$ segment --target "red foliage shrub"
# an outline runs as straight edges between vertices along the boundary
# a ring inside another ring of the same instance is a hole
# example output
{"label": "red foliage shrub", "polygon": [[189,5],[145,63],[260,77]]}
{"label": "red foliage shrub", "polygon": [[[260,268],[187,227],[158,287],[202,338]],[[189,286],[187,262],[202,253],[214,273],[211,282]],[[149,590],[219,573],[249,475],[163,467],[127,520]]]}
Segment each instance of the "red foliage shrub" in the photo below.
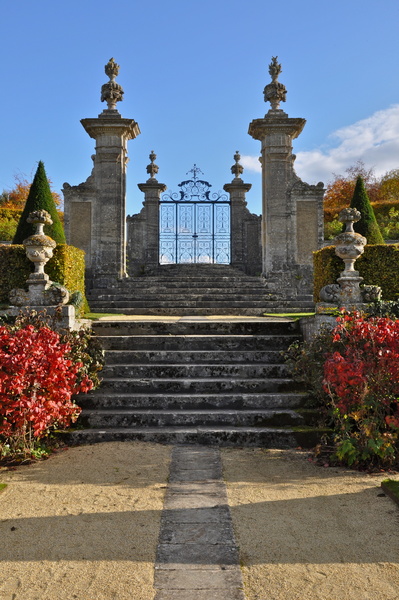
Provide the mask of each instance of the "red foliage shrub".
{"label": "red foliage shrub", "polygon": [[76,420],[81,410],[72,400],[73,395],[90,390],[93,386],[91,379],[85,374],[83,363],[72,359],[70,344],[62,342],[59,334],[46,326],[36,328],[30,324],[20,329],[13,330],[4,326],[0,326],[0,435],[7,438],[33,436],[38,439],[46,435],[52,426],[66,427]]}
{"label": "red foliage shrub", "polygon": [[366,318],[357,313],[351,313],[338,318],[336,328],[332,331],[333,340],[340,348],[327,355],[324,365],[324,389],[330,399],[335,426],[337,449],[336,455],[349,464],[379,461],[388,464],[397,460],[397,449],[399,429],[399,321],[388,318]]}

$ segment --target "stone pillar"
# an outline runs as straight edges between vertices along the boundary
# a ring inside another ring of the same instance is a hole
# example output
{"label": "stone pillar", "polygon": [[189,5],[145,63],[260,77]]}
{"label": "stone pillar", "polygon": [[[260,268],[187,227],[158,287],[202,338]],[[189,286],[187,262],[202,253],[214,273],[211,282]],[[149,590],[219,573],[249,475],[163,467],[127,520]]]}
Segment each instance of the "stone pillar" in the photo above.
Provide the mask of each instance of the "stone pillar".
{"label": "stone pillar", "polygon": [[139,189],[145,194],[143,216],[145,221],[144,244],[144,263],[147,270],[153,270],[158,268],[159,264],[159,211],[160,197],[162,192],[166,191],[167,187],[164,183],[159,183],[155,176],[158,172],[159,168],[154,163],[156,156],[152,150],[150,157],[151,162],[147,167],[147,172],[150,176],[146,183],[138,184]]}
{"label": "stone pillar", "polygon": [[[297,287],[295,281],[301,279],[301,265],[308,281],[312,262],[312,251],[319,248],[322,214],[323,183],[314,187],[302,182],[295,172],[293,164],[296,156],[292,153],[292,142],[301,132],[306,122],[304,118],[290,118],[279,106],[281,101],[285,101],[286,87],[277,81],[281,67],[274,56],[269,69],[273,82],[266,86],[264,91],[265,101],[270,101],[272,107],[264,117],[252,121],[249,127],[249,135],[261,142],[262,186],[262,275],[269,280],[276,279],[276,286],[281,288],[282,277],[290,288]],[[301,227],[298,231],[298,213],[302,223],[306,214],[307,237],[309,241],[298,244],[301,234]],[[301,210],[305,206],[306,211]]]}
{"label": "stone pillar", "polygon": [[[127,141],[136,137],[140,132],[138,124],[132,119],[123,119],[116,107],[116,102],[122,100],[123,91],[120,85],[114,81],[119,69],[112,58],[104,69],[110,80],[102,86],[101,100],[107,102],[108,107],[96,118],[85,118],[81,122],[85,130],[96,142],[93,173],[85,183],[74,187],[64,183],[64,190],[67,218],[67,227],[69,242],[85,250],[89,255],[89,278],[99,287],[108,287],[113,285],[120,279],[126,277],[126,187]],[[88,221],[83,231],[81,222],[85,219]],[[80,233],[75,237],[75,231]]]}
{"label": "stone pillar", "polygon": [[223,188],[229,195],[231,208],[230,212],[231,216],[231,265],[245,271],[246,261],[246,243],[244,225],[248,212],[246,198],[246,193],[251,189],[252,185],[244,183],[240,176],[243,172],[243,167],[239,164],[240,156],[238,150],[234,156],[235,164],[231,167],[231,171],[235,176],[231,183],[225,184]]}

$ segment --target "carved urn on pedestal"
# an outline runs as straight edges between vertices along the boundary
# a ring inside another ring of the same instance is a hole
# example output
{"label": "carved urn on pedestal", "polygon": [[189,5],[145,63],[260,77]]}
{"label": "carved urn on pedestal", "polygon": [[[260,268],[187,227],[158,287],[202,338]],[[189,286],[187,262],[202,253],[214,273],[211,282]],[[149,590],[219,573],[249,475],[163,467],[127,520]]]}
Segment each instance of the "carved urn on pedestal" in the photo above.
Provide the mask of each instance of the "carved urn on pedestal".
{"label": "carved urn on pedestal", "polygon": [[48,212],[44,210],[41,210],[30,213],[27,221],[36,226],[36,233],[24,240],[23,243],[27,257],[34,263],[35,271],[30,276],[26,283],[37,285],[44,287],[49,281],[49,277],[44,271],[44,266],[53,255],[54,248],[56,247],[56,242],[51,238],[43,233],[43,229],[45,224],[52,224],[52,220]]}
{"label": "carved urn on pedestal", "polygon": [[362,303],[362,294],[359,286],[363,279],[354,268],[355,261],[364,253],[364,247],[367,243],[366,238],[354,231],[353,224],[361,219],[361,213],[354,208],[345,208],[339,214],[339,220],[346,225],[346,230],[335,238],[334,243],[336,247],[334,252],[345,262],[345,268],[337,280],[340,287],[340,305]]}

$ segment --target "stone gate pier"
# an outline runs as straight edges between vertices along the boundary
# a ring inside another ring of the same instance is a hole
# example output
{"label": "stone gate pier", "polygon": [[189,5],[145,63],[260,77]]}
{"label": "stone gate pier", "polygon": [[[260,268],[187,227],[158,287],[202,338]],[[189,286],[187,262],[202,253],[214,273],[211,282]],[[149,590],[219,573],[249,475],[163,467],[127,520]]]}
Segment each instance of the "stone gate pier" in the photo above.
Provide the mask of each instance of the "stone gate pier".
{"label": "stone gate pier", "polygon": [[295,156],[292,152],[292,142],[302,131],[306,122],[304,118],[290,118],[280,107],[280,103],[286,101],[286,87],[277,80],[282,69],[277,60],[274,56],[268,69],[273,81],[264,88],[264,100],[271,103],[271,108],[263,118],[253,120],[249,127],[249,135],[261,142],[262,190],[262,273],[270,290],[284,290],[285,294],[297,294],[312,288],[312,271],[313,261],[312,252],[320,248],[323,241],[323,203],[324,189],[323,182],[313,186],[303,182],[296,174],[294,168]]}
{"label": "stone gate pier", "polygon": [[84,183],[74,187],[64,182],[63,192],[65,200],[65,231],[68,243],[84,250],[86,254],[87,279],[89,283],[95,280],[98,286],[106,287],[127,276],[126,265],[126,190],[127,142],[140,134],[139,125],[132,119],[123,119],[115,104],[123,99],[123,88],[114,81],[120,69],[112,57],[105,67],[109,81],[101,87],[101,100],[107,102],[107,108],[96,118],[81,119],[84,129],[96,142],[96,153],[92,158],[94,162],[92,173]]}

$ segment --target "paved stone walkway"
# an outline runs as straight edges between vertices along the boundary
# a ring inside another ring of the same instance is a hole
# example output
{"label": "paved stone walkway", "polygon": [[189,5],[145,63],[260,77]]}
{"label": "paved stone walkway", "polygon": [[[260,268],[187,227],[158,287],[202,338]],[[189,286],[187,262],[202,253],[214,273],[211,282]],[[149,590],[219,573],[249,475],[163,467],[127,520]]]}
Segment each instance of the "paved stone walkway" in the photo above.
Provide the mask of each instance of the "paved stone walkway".
{"label": "paved stone walkway", "polygon": [[243,587],[239,564],[238,551],[234,538],[225,485],[222,479],[222,468],[219,449],[196,446],[174,446],[172,453],[172,460],[168,487],[161,519],[161,528],[155,570],[156,600],[244,600]]}

